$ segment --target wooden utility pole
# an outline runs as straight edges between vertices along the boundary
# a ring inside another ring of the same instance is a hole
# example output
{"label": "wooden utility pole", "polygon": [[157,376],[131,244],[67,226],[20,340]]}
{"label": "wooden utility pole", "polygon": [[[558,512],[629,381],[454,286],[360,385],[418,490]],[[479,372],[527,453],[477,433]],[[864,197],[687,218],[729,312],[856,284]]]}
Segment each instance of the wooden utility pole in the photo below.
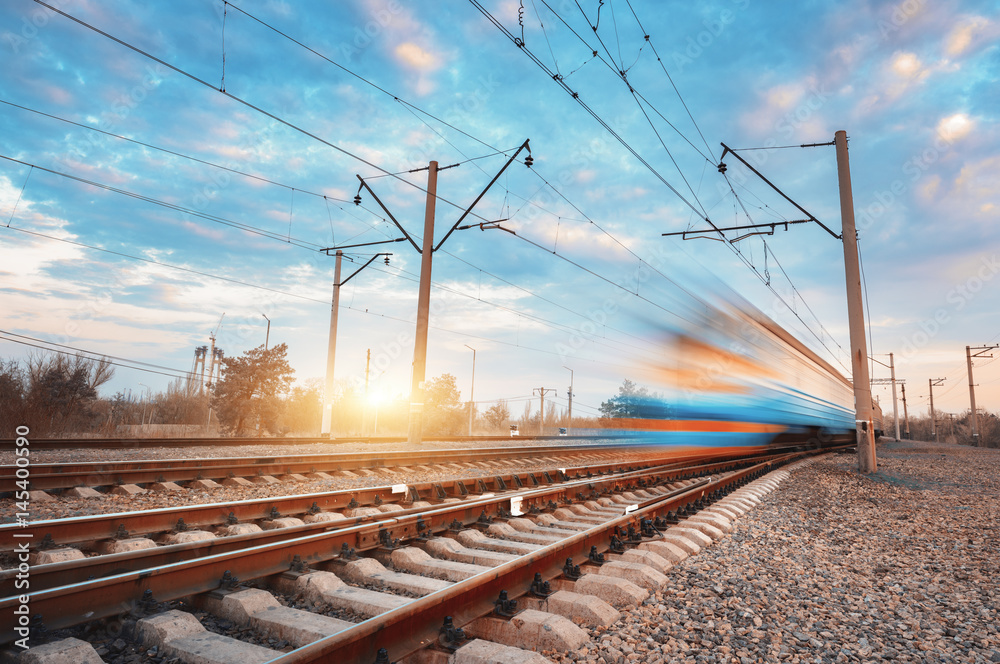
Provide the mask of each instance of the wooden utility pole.
{"label": "wooden utility pole", "polygon": [[842,219],[842,238],[844,251],[853,381],[856,413],[856,429],[859,471],[863,473],[876,472],[877,466],[874,439],[873,411],[869,378],[867,349],[856,230],[846,131],[840,129],[835,135]]}
{"label": "wooden utility pole", "polygon": [[334,438],[332,427],[332,415],[334,388],[334,375],[339,305],[339,295],[341,284],[341,273],[343,252],[339,250],[336,253],[332,303],[329,332],[325,390],[321,434]]}
{"label": "wooden utility pole", "polygon": [[435,217],[438,161],[431,161],[429,165],[424,227],[422,242],[421,266],[411,388],[411,396],[408,438],[408,444],[419,444],[422,439],[422,429],[424,409],[424,396],[431,279],[434,244],[434,221]]}

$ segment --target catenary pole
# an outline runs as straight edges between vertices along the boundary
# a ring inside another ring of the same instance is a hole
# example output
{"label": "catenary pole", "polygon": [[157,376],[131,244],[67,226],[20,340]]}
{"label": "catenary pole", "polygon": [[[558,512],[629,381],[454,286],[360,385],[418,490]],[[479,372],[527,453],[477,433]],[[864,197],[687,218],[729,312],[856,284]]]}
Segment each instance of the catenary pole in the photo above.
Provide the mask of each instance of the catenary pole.
{"label": "catenary pole", "polygon": [[844,250],[853,381],[856,413],[856,429],[859,472],[870,473],[877,471],[874,435],[873,412],[869,379],[867,343],[865,337],[865,327],[855,220],[846,131],[840,129],[835,135],[842,220],[842,238]]}
{"label": "catenary pole", "polygon": [[568,429],[567,433],[572,434],[571,430],[572,426],[572,406],[573,400],[574,370],[564,366],[562,368],[569,370],[571,374],[571,381],[568,392]]}
{"label": "catenary pole", "polygon": [[473,429],[474,413],[475,406],[474,395],[475,367],[476,363],[476,349],[466,344],[464,346],[473,351],[472,376],[470,389],[468,434],[471,438]]}
{"label": "catenary pole", "polygon": [[330,439],[335,437],[332,428],[334,384],[334,375],[339,305],[339,295],[341,283],[341,272],[343,252],[338,250],[336,254],[334,279],[329,333],[323,415],[321,429],[321,435],[329,435]]}
{"label": "catenary pole", "polygon": [[905,383],[901,384],[902,399],[904,414],[904,420],[905,430],[904,432],[906,439],[910,439],[910,432],[908,418],[908,412],[905,393]]}
{"label": "catenary pole", "polygon": [[365,381],[362,415],[362,425],[361,429],[362,433],[362,437],[368,437],[368,427],[367,422],[369,402],[369,382],[370,360],[370,347],[366,352]]}
{"label": "catenary pole", "polygon": [[438,165],[438,161],[430,161],[428,171],[428,180],[421,262],[417,317],[412,374],[410,412],[408,432],[408,444],[419,444],[422,440],[424,405],[424,390],[429,319],[430,292],[434,243],[434,227]]}
{"label": "catenary pole", "polygon": [[970,417],[973,439],[973,443],[978,446],[979,442],[979,436],[974,386],[973,375],[973,370],[971,347],[966,346],[967,356],[968,377],[969,385],[971,410],[970,411],[971,419]]}
{"label": "catenary pole", "polygon": [[556,388],[547,388],[541,387],[533,389],[533,394],[536,394],[540,396],[540,423],[538,435],[543,435],[544,433],[545,414],[544,403],[544,397],[547,392],[556,392]]}
{"label": "catenary pole", "polygon": [[[967,356],[968,372],[971,412],[970,410],[973,443],[978,446],[983,445],[983,441],[979,429],[973,377],[973,366],[972,359],[978,357],[988,357],[993,358],[992,354],[986,355],[989,351],[1000,348],[1000,345],[995,344],[976,347],[966,346]],[[971,353],[974,349],[977,353]]]}
{"label": "catenary pole", "polygon": [[933,399],[933,386],[941,386],[946,378],[939,378],[937,379],[929,379],[929,393],[932,435],[934,441],[936,442],[938,438],[936,422],[936,418]]}
{"label": "catenary pole", "polygon": [[900,430],[898,416],[898,411],[896,389],[896,382],[894,366],[894,358],[893,353],[889,353],[890,363],[890,367],[892,386],[893,412],[895,431],[895,437],[897,441],[900,440]]}

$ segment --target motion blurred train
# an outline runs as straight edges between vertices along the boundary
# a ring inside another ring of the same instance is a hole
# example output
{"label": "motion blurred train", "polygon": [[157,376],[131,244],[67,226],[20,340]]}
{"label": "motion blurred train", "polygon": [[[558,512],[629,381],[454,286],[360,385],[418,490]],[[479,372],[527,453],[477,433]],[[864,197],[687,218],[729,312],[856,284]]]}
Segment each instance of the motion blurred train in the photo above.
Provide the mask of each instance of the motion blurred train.
{"label": "motion blurred train", "polygon": [[[776,446],[817,448],[855,442],[855,414],[853,385],[847,378],[783,328],[748,304],[730,302],[724,308],[703,306],[697,318],[665,334],[663,359],[647,360],[638,369],[644,383],[654,385],[652,393],[629,400],[625,417],[604,420],[607,428],[673,446],[696,448],[710,447],[734,453],[757,451]],[[874,403],[876,436],[882,431],[881,409]]]}

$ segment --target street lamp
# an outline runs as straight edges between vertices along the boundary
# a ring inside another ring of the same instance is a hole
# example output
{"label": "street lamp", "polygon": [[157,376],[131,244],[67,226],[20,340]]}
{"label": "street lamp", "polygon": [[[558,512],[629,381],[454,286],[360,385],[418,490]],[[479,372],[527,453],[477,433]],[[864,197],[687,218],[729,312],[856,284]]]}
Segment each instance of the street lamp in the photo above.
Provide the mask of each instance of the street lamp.
{"label": "street lamp", "polygon": [[572,426],[572,403],[573,395],[574,371],[568,367],[564,366],[562,368],[569,370],[571,374],[571,383],[569,387],[568,396],[568,422],[567,433],[571,434],[570,430]]}
{"label": "street lamp", "polygon": [[474,411],[474,385],[475,371],[476,351],[477,350],[466,344],[465,347],[473,351],[472,380],[470,391],[469,420],[469,431],[468,436],[472,436],[473,417]]}
{"label": "street lamp", "polygon": [[265,350],[269,349],[268,348],[269,338],[269,333],[270,321],[268,317],[264,314],[262,312],[262,316],[267,320],[267,328],[265,344]]}

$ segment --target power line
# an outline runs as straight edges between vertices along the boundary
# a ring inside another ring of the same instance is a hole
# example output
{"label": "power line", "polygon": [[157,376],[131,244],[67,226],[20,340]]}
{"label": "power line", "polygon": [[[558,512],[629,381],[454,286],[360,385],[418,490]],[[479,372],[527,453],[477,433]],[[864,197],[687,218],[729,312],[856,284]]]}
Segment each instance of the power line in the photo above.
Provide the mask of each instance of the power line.
{"label": "power line", "polygon": [[[16,227],[10,227],[11,230],[47,239],[115,255],[121,257],[157,265],[206,277],[220,280],[325,305],[330,305],[329,300],[314,298],[295,293],[196,270],[103,248]],[[440,326],[432,325],[431,328],[442,332],[488,342],[561,357],[560,353],[484,336],[469,333]],[[411,320],[345,305],[340,305],[345,309],[384,319],[409,324],[413,324]],[[623,367],[621,363],[609,362],[580,357],[583,361],[615,367]],[[558,324],[545,322],[555,328]],[[530,318],[531,316],[519,313],[518,315]],[[592,339],[588,339],[593,343],[602,343]],[[490,306],[496,305],[483,301]],[[463,295],[457,290],[456,294]],[[435,288],[442,288],[439,284]]]}
{"label": "power line", "polygon": [[[690,192],[701,209],[702,217],[708,217],[707,213],[694,190],[681,170],[679,165],[671,152],[640,101],[638,94],[631,82],[627,78],[627,72],[624,68],[624,63],[613,67],[609,67],[625,85],[651,128]],[[585,19],[614,65],[614,60],[600,36],[597,26],[591,23],[580,3],[576,0],[576,4]],[[686,140],[696,151],[700,152],[673,124],[667,121],[668,125]],[[573,33],[589,48],[593,49],[576,31],[570,28]],[[559,17],[565,25],[569,26],[565,20]],[[549,10],[559,16],[550,6]],[[613,5],[612,7],[612,17],[614,18]],[[617,40],[617,23],[615,22]],[[661,113],[660,118],[666,119]],[[653,106],[647,101],[647,105]],[[620,39],[619,41],[619,52],[620,50]],[[706,160],[708,158],[702,155]]]}
{"label": "power line", "polygon": [[[373,167],[382,172],[391,175],[402,182],[414,187],[421,191],[425,191],[422,187],[402,178],[395,174],[390,174],[384,169],[353,154],[305,130],[298,126],[268,112],[244,100],[224,91],[219,91],[236,101],[273,119],[274,120],[329,146],[347,155]],[[39,0],[35,0],[41,5],[47,7],[53,11],[62,15],[77,23],[102,35],[128,48],[169,68],[195,81],[213,89],[217,89],[214,86],[199,78],[177,67],[171,65],[126,42],[98,29],[91,25],[66,13],[52,7],[46,3]],[[596,276],[602,276],[592,270],[583,267],[578,264],[574,263],[576,265]],[[457,205],[442,198],[440,200],[456,207]],[[467,133],[461,132],[465,135],[478,141],[479,140]],[[603,122],[595,113],[595,117],[598,121]],[[686,203],[688,202],[681,195],[681,199]],[[630,146],[623,142],[624,145],[631,150]],[[622,139],[612,132],[621,142]],[[642,159],[636,152],[636,156],[642,161]],[[688,203],[693,210],[697,212],[695,208]],[[394,96],[397,101],[401,101],[399,98]],[[473,215],[481,219],[483,218],[478,215]],[[653,172],[660,176],[654,169]],[[276,236],[278,240],[281,236]],[[572,92],[566,87],[567,91]],[[483,11],[480,4],[480,10]],[[447,125],[453,128],[455,128],[451,125]],[[578,96],[574,95],[575,99]],[[435,119],[440,121],[440,119],[436,118]],[[288,240],[291,240],[289,235]],[[419,110],[415,107],[412,108]]]}
{"label": "power line", "polygon": [[[188,378],[192,376],[191,372],[149,363],[114,356],[47,341],[24,335],[18,334],[4,330],[0,330],[0,339],[19,344],[65,355],[90,355],[95,357],[90,359],[110,358],[107,363],[117,366],[175,378]],[[55,346],[57,348],[51,348],[47,346]],[[37,344],[47,344],[43,346]],[[115,362],[109,360],[119,360]]]}
{"label": "power line", "polygon": [[0,158],[11,162],[29,166],[48,173],[139,200],[204,219],[209,221],[288,244],[311,250],[319,249],[323,245],[296,238],[293,242],[290,235],[285,236],[253,226],[196,210],[120,188],[115,187],[63,172],[41,166],[0,154]]}
{"label": "power line", "polygon": [[[41,0],[32,0],[38,4],[80,25],[117,43],[124,47],[165,67],[193,81],[218,92],[226,97],[259,113],[295,131],[315,140],[345,155],[422,192],[427,193],[424,187],[403,178],[398,174],[391,173],[386,169],[327,140],[244,99],[224,90],[218,88],[201,78],[104,31]],[[440,201],[455,208],[465,210],[462,206],[440,196],[434,196]],[[485,220],[473,212],[472,216]]]}
{"label": "power line", "polygon": [[652,51],[672,86],[680,101],[703,141],[708,152],[713,157],[709,161],[714,163],[714,154],[703,134],[694,117],[688,107],[675,83],[667,70],[648,33],[643,26],[638,16],[632,6],[629,0],[625,0],[628,6],[641,30],[645,36],[645,40],[650,44]]}
{"label": "power line", "polygon": [[[559,75],[552,72],[523,42],[519,42],[503,25],[499,20],[495,17],[476,0],[469,1],[499,30],[531,59],[538,66],[544,71],[559,85],[577,101],[603,127],[627,149],[632,154],[685,203],[690,208],[697,214],[717,230],[716,226],[707,215],[704,211],[703,205],[701,210],[695,207],[659,174],[659,172],[650,164],[618,134],[595,112],[581,100],[579,94],[572,90]],[[764,277],[758,273],[756,269],[742,254],[738,248],[734,247],[731,243],[727,242],[727,244],[731,249],[747,267],[751,269],[772,293],[778,297],[787,305],[783,297],[779,294],[774,289]],[[814,332],[810,326],[789,306],[789,309],[812,334],[819,341],[822,346],[828,350],[835,359],[843,366],[843,364],[836,356],[826,345],[820,336]],[[585,44],[590,48],[589,44],[556,12],[546,3],[544,4]],[[597,32],[594,25],[591,22],[589,26]],[[629,86],[631,92],[634,88],[623,78]],[[610,65],[601,58],[605,65],[610,67]],[[586,16],[581,7],[581,11]]]}
{"label": "power line", "polygon": [[[391,97],[395,100],[404,104],[414,111],[418,111],[472,139],[495,150],[496,148],[468,133],[460,129],[454,125],[446,122],[437,117],[402,99],[398,96],[392,93],[362,76],[341,65],[315,49],[294,38],[270,24],[242,9],[236,5],[227,2],[227,5],[233,6],[233,8],[255,21],[285,38],[303,48],[316,55],[324,60],[368,85]],[[105,33],[94,27],[84,22],[74,18],[62,12],[59,12],[71,19],[121,44],[145,56],[158,61],[155,57],[150,55],[139,49],[125,42]],[[609,233],[599,226],[598,227],[599,229],[641,261],[643,260],[635,254],[632,250],[628,248]],[[573,204],[564,196],[559,192],[549,183],[542,178],[545,183],[562,198],[572,205],[572,207],[583,214],[581,210],[577,206]],[[365,163],[377,168],[383,172],[384,176],[391,176],[396,177],[401,174],[394,173],[390,173],[386,170],[369,163],[359,157],[355,157],[357,158]],[[181,70],[179,68],[171,67],[173,69],[200,83],[211,86],[200,79]],[[670,282],[676,284],[676,282],[674,282],[661,273],[660,271],[653,268],[655,272],[656,272],[665,278]],[[239,99],[228,93],[224,93],[242,103],[247,103],[240,99]],[[288,125],[307,134],[309,133],[292,125]],[[466,159],[466,161],[470,161],[483,157],[476,157],[478,158]],[[494,154],[499,154],[504,151],[497,150]],[[45,3],[40,0],[34,0],[44,5]],[[251,105],[249,106],[259,111],[261,110]],[[594,222],[588,216],[588,220],[592,223]],[[401,181],[406,182],[412,186],[412,184],[405,180]],[[474,215],[481,219],[483,218],[478,215]],[[278,117],[273,119],[281,121]],[[596,274],[592,270],[591,274]],[[290,124],[283,121],[284,124]],[[261,111],[268,115],[265,111]],[[349,156],[354,156],[349,153]],[[331,146],[336,148],[338,146]],[[319,140],[317,137],[313,136]]]}
{"label": "power line", "polygon": [[578,92],[571,89],[562,77],[555,73],[528,48],[511,33],[477,0],[469,0],[472,4],[514,44],[551,78],[568,94],[612,136],[624,147],[663,184],[670,190],[686,205],[700,215],[699,210],[691,203],[651,164],[643,157],[594,110],[582,100]]}

